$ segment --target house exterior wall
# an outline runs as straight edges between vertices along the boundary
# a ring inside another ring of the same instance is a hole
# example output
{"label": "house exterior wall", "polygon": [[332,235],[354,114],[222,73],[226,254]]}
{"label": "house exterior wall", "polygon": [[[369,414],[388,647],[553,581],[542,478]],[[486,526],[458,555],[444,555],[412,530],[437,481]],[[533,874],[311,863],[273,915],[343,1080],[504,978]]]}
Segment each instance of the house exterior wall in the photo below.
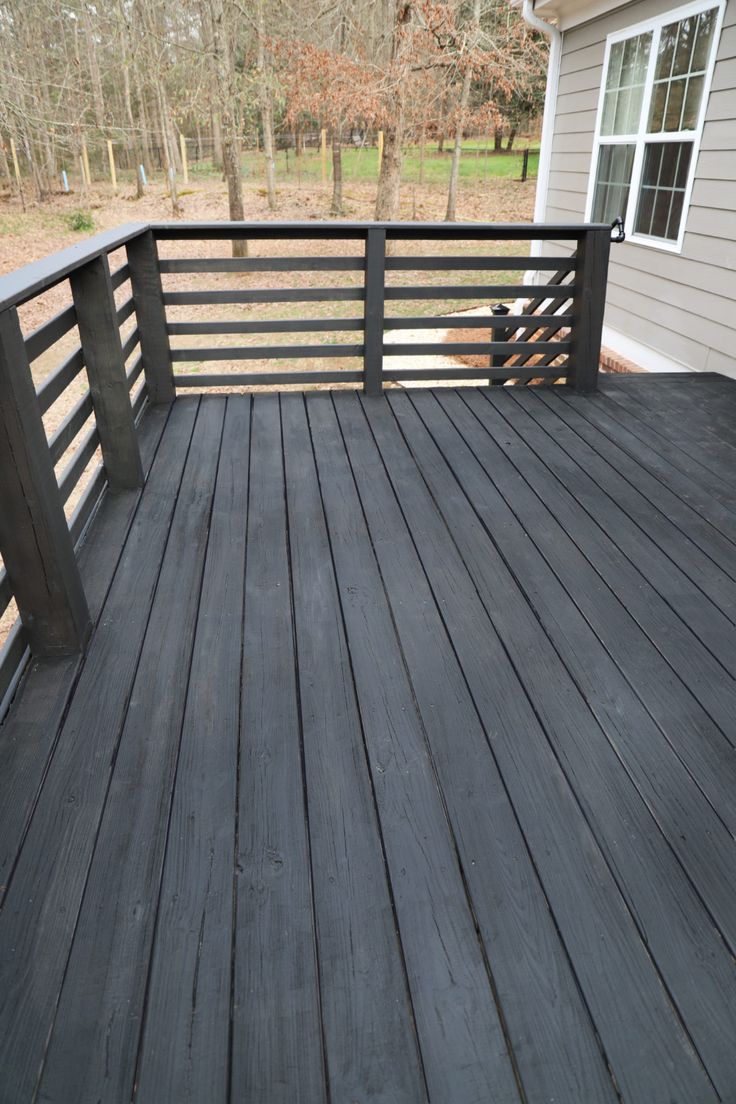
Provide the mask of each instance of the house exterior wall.
{"label": "house exterior wall", "polygon": [[[607,330],[639,343],[686,368],[736,375],[736,0],[728,0],[709,100],[681,255],[629,242],[612,247],[606,320]],[[579,221],[584,218],[607,34],[678,8],[678,0],[638,0],[603,17],[564,32],[546,214],[547,221]],[[547,244],[547,254],[558,247]]]}

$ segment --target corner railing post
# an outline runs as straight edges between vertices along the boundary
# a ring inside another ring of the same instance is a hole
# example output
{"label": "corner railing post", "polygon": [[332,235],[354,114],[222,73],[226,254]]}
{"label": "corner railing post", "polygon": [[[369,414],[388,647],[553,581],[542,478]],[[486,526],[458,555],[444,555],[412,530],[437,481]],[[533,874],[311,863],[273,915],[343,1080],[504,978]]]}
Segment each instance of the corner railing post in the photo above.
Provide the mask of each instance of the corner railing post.
{"label": "corner railing post", "polygon": [[175,397],[173,370],[156,242],[150,229],[126,243],[126,248],[131,278],[131,285],[138,323],[143,369],[147,385],[149,401],[153,403],[170,403]]}
{"label": "corner railing post", "polygon": [[385,278],[386,232],[384,228],[374,227],[367,229],[365,261],[364,361],[364,393],[369,396],[376,396],[382,394],[383,384],[384,296]]}
{"label": "corner railing post", "polygon": [[[508,341],[510,336],[513,331],[506,327],[492,327],[491,332],[491,342],[504,342]],[[490,367],[495,368],[504,367],[508,358],[508,353],[492,353],[490,360]],[[510,308],[505,304],[500,303],[493,305],[491,309],[494,317],[502,317],[510,313]],[[503,385],[505,380],[490,378],[489,382],[491,386]]]}
{"label": "corner railing post", "polygon": [[586,230],[579,240],[575,276],[576,291],[573,297],[570,358],[571,372],[568,378],[569,385],[579,392],[590,392],[597,388],[610,247],[610,228]]}
{"label": "corner railing post", "polygon": [[143,482],[143,472],[125,368],[114,296],[107,257],[102,254],[71,274],[70,282],[104,464],[110,489],[114,491],[140,487]]}
{"label": "corner railing post", "polygon": [[0,550],[32,654],[43,658],[72,654],[83,649],[91,630],[89,612],[60,495],[16,308],[0,312]]}

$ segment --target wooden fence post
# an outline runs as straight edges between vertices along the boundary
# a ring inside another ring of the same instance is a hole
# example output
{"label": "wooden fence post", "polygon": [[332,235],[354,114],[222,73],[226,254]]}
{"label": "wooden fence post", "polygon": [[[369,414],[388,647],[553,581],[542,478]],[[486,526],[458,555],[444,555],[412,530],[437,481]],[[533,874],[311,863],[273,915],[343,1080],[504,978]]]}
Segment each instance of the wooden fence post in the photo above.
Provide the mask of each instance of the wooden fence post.
{"label": "wooden fence post", "polygon": [[153,403],[172,402],[175,398],[172,363],[156,244],[152,232],[148,230],[127,243],[126,249],[131,276],[131,284],[138,322],[143,368],[147,384],[149,401]]}
{"label": "wooden fence post", "polygon": [[131,404],[107,255],[92,260],[70,275],[70,283],[107,478],[111,490],[132,489],[143,485],[143,471]]}
{"label": "wooden fence post", "polygon": [[56,657],[80,652],[91,632],[91,621],[48,446],[17,311],[12,307],[0,314],[0,549],[32,654],[41,657]]}
{"label": "wooden fence post", "polygon": [[90,187],[92,182],[91,179],[91,174],[87,147],[86,143],[83,139],[82,144],[82,158],[83,170],[87,186]]}
{"label": "wooden fence post", "polygon": [[367,232],[365,258],[366,262],[364,286],[365,290],[364,331],[364,391],[366,395],[375,396],[382,394],[383,386],[384,294],[385,276],[386,231],[382,228],[369,228]]}
{"label": "wooden fence post", "polygon": [[113,145],[112,141],[108,139],[107,144],[110,171],[112,186],[114,191],[117,192],[117,179],[115,162],[114,157]]}
{"label": "wooden fence post", "polygon": [[580,392],[590,392],[597,388],[603,322],[605,305],[610,244],[610,228],[585,231],[578,243],[577,264],[574,276],[576,291],[573,297],[570,358],[572,373],[568,377],[568,384]]}
{"label": "wooden fence post", "polygon": [[183,181],[186,186],[189,182],[189,176],[187,155],[186,140],[184,135],[181,132],[179,136],[180,142],[180,146],[182,165]]}

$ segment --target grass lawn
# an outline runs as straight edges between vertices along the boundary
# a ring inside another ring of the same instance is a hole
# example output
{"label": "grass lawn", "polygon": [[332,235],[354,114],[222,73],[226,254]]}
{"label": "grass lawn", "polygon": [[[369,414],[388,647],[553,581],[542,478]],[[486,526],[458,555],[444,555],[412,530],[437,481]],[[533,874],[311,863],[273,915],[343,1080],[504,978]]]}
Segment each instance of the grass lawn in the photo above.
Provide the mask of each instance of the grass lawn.
{"label": "grass lawn", "polygon": [[[497,153],[491,148],[480,146],[477,140],[469,140],[464,145],[460,165],[460,181],[465,184],[477,185],[493,179],[521,179],[523,146],[510,152]],[[276,152],[277,177],[282,183],[313,182],[321,179],[322,168],[320,151],[309,148],[297,159],[292,150]],[[344,147],[342,157],[345,183],[376,181],[378,176],[378,150],[373,147]],[[428,144],[425,153],[423,171],[424,182],[429,185],[448,185],[453,147],[448,145],[443,153],[437,153],[436,143]],[[404,152],[402,182],[410,184],[420,183],[420,155],[418,147],[408,147]],[[247,151],[243,156],[243,170],[246,178],[262,179],[263,174],[263,155],[255,151]],[[194,178],[213,174],[212,162],[193,162],[189,168]],[[530,177],[536,176],[538,165],[538,153],[532,153],[529,158],[528,173]],[[331,152],[328,147],[327,164],[328,179],[332,176]]]}

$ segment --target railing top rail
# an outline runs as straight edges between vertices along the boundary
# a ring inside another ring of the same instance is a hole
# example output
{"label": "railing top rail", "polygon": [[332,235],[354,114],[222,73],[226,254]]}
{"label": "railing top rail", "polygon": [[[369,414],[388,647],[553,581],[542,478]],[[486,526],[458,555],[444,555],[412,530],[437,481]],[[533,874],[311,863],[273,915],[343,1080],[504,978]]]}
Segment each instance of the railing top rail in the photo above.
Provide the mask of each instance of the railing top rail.
{"label": "railing top rail", "polygon": [[312,221],[288,221],[233,222],[227,221],[178,222],[152,222],[149,227],[157,238],[175,240],[205,238],[213,240],[230,238],[234,235],[256,239],[275,239],[295,236],[318,239],[363,238],[368,230],[384,230],[389,238],[396,240],[425,239],[508,240],[561,239],[575,239],[591,231],[610,231],[610,224],[485,223],[477,222],[384,222],[327,220],[322,222]]}
{"label": "railing top rail", "polygon": [[193,222],[135,222],[101,233],[0,277],[0,310],[19,305],[53,286],[87,263],[120,247],[150,229],[160,239],[180,240],[195,239],[226,240],[235,236],[266,240],[275,240],[293,237],[320,239],[363,238],[369,230],[385,230],[387,237],[396,240],[493,240],[576,239],[590,231],[611,229],[608,224],[459,223],[343,221],[331,220],[322,222],[310,221],[237,222],[223,221]]}
{"label": "railing top rail", "polygon": [[53,286],[87,263],[122,246],[148,229],[148,223],[139,222],[126,224],[113,230],[101,233],[22,267],[0,278],[0,310],[19,305]]}

